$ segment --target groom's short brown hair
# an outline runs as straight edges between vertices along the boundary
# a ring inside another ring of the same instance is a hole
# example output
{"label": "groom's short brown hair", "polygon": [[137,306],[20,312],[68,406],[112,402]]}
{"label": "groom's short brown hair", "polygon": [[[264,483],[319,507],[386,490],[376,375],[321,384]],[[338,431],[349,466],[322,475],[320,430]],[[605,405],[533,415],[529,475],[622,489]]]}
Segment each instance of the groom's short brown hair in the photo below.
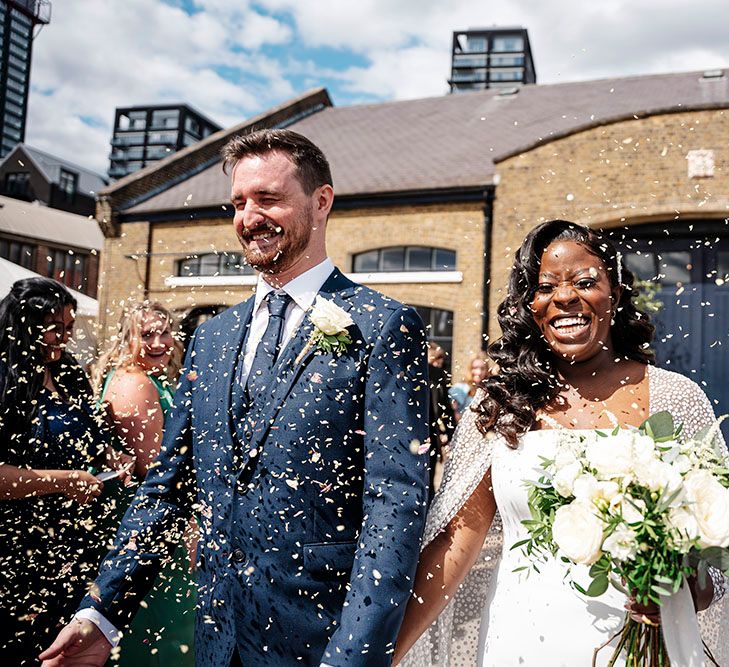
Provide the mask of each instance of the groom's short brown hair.
{"label": "groom's short brown hair", "polygon": [[326,184],[333,185],[329,163],[321,150],[305,136],[287,129],[264,129],[247,134],[235,136],[226,143],[222,150],[224,172],[235,166],[239,160],[247,156],[262,155],[275,151],[285,152],[296,167],[298,179],[305,193],[310,196],[318,187]]}

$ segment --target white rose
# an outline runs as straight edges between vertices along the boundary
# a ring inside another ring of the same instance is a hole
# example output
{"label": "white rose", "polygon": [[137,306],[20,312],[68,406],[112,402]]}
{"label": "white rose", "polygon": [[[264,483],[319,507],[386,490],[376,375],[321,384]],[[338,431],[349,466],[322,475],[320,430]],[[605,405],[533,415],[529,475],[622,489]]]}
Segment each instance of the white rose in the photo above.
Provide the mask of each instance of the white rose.
{"label": "white rose", "polygon": [[317,296],[310,315],[310,318],[315,327],[327,335],[336,335],[344,331],[350,326],[354,324],[353,320],[347,312],[333,302],[324,298]]}
{"label": "white rose", "polygon": [[572,464],[577,461],[577,456],[571,447],[562,445],[559,445],[555,451],[554,462],[554,468],[558,471],[563,468]]}
{"label": "white rose", "polygon": [[699,545],[703,548],[712,546],[729,547],[729,489],[724,488],[707,470],[697,470],[688,473],[685,479],[685,484],[687,499],[690,503],[689,507],[697,522],[699,534]]}
{"label": "white rose", "polygon": [[644,462],[636,463],[634,470],[635,477],[638,483],[653,491],[663,491],[664,489],[671,492],[677,489],[681,486],[683,480],[680,472],[670,464],[654,458]]}
{"label": "white rose", "polygon": [[620,492],[618,484],[611,481],[599,481],[593,474],[585,473],[577,477],[573,484],[573,494],[577,499],[592,503],[600,501],[604,501],[609,505]]}
{"label": "white rose", "polygon": [[644,512],[646,508],[644,501],[640,499],[634,499],[629,496],[623,496],[621,503],[621,515],[624,521],[628,524],[633,524],[642,522],[644,518]]}
{"label": "white rose", "polygon": [[635,433],[633,436],[633,458],[634,462],[646,462],[654,459],[658,456],[658,452],[656,450],[654,440],[648,436],[640,433]]}
{"label": "white rose", "polygon": [[672,539],[674,544],[680,551],[684,552],[688,551],[699,534],[698,522],[692,512],[687,507],[679,507],[670,509],[665,522],[667,527],[673,531]]}
{"label": "white rose", "polygon": [[590,466],[595,469],[599,478],[608,479],[629,477],[632,470],[633,448],[633,436],[631,432],[622,431],[615,436],[599,437],[586,445],[585,455]]}
{"label": "white rose", "polygon": [[593,509],[589,504],[579,501],[574,501],[568,505],[562,506],[556,511],[552,529],[553,539],[565,556],[575,563],[584,564],[591,564],[597,561],[601,554],[601,547],[603,539],[603,523],[595,514]]}
{"label": "white rose", "polygon": [[620,524],[603,542],[603,550],[608,553],[615,559],[619,561],[631,560],[635,557],[638,548],[635,532],[624,524]]}
{"label": "white rose", "polygon": [[558,469],[553,478],[552,483],[557,493],[563,497],[567,498],[573,495],[573,485],[575,480],[582,471],[582,466],[578,461],[574,461]]}
{"label": "white rose", "polygon": [[679,454],[675,459],[672,464],[680,474],[684,475],[692,468],[692,464],[690,459],[687,455],[683,454]]}

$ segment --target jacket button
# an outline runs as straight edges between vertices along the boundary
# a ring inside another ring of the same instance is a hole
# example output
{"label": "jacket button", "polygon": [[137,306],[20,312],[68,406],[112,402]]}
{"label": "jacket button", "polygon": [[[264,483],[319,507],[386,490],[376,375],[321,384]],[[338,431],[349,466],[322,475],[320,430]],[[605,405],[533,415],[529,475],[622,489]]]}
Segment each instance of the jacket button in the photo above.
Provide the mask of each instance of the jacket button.
{"label": "jacket button", "polygon": [[232,560],[237,563],[241,563],[245,560],[245,556],[244,552],[240,549],[235,549],[232,553]]}

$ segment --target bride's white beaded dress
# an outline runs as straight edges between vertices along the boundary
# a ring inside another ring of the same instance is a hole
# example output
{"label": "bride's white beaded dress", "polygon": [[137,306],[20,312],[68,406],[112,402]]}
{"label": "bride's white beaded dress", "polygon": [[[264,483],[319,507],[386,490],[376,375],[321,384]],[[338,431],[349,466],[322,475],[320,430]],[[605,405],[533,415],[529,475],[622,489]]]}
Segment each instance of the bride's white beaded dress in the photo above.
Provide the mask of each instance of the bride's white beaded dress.
{"label": "bride's white beaded dress", "polygon": [[[476,428],[475,413],[468,411],[459,424],[440,488],[430,508],[425,531],[424,548],[445,528],[475,489],[490,467],[498,512],[479,559],[449,606],[406,656],[402,664],[411,667],[439,666],[458,667],[506,667],[510,665],[530,667],[576,667],[591,664],[594,649],[615,634],[623,622],[625,597],[612,587],[600,598],[586,598],[569,584],[570,577],[587,581],[587,572],[574,567],[567,578],[565,564],[555,559],[539,567],[540,573],[514,570],[528,564],[520,550],[509,548],[527,535],[521,521],[530,517],[524,480],[536,478],[541,456],[550,456],[562,430],[549,428],[526,433],[514,450],[499,435],[484,435]],[[668,410],[683,427],[683,437],[690,437],[715,419],[710,402],[698,385],[684,376],[652,366],[648,369],[650,413]],[[729,605],[726,597],[698,615],[702,636],[720,665],[729,664]],[[608,647],[599,653],[597,665],[605,665],[612,651]],[[481,399],[477,394],[474,405]]]}

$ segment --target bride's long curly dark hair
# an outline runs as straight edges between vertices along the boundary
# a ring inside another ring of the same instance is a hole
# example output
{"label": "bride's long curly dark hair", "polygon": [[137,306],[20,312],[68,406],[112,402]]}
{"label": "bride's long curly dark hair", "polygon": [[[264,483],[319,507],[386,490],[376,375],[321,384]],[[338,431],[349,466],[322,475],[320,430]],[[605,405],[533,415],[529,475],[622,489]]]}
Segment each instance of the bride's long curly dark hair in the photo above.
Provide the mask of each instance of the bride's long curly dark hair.
{"label": "bride's long curly dark hair", "polygon": [[538,284],[542,254],[552,242],[568,240],[578,242],[604,263],[613,289],[621,285],[622,289],[612,329],[612,341],[616,355],[648,364],[654,363],[653,354],[648,347],[653,337],[654,328],[647,315],[638,310],[632,301],[634,276],[623,264],[618,268],[620,257],[610,240],[589,228],[565,220],[553,220],[539,225],[528,234],[515,256],[509,280],[507,296],[496,311],[503,336],[489,346],[488,353],[499,366],[499,373],[483,381],[481,386],[486,396],[475,408],[478,428],[484,433],[492,429],[504,437],[512,447],[516,446],[518,438],[534,426],[537,411],[553,402],[560,392],[554,355],[534,321],[530,307]]}

